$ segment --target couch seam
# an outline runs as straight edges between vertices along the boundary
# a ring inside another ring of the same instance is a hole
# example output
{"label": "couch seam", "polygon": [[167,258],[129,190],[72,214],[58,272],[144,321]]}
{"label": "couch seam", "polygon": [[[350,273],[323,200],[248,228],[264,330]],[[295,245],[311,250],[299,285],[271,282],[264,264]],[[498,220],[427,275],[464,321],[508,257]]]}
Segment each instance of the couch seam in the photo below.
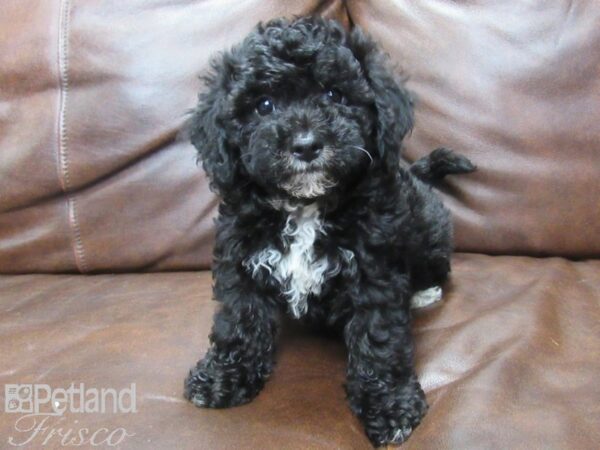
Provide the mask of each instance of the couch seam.
{"label": "couch seam", "polygon": [[58,129],[58,175],[61,187],[66,196],[67,201],[68,219],[69,226],[72,232],[72,248],[77,269],[81,273],[87,272],[87,267],[78,217],[76,196],[72,192],[69,166],[68,139],[66,119],[67,103],[69,91],[69,78],[68,74],[69,66],[68,54],[69,50],[69,33],[71,9],[71,0],[61,0],[60,7],[58,46],[58,65],[59,89],[60,93],[59,102]]}
{"label": "couch seam", "polygon": [[351,16],[349,9],[347,4],[348,0],[341,0],[342,7],[348,21],[350,31],[354,30],[355,26],[353,19]]}

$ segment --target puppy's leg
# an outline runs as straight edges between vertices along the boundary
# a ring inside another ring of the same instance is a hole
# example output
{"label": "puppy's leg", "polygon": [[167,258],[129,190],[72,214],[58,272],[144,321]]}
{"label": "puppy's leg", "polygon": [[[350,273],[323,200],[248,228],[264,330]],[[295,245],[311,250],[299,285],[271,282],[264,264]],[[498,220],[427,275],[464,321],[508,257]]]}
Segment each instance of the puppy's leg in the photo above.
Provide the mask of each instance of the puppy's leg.
{"label": "puppy's leg", "polygon": [[259,393],[272,370],[274,359],[275,337],[277,332],[278,312],[275,305],[253,293],[244,292],[241,288],[228,290],[227,298],[222,299],[222,308],[216,313],[210,338],[211,346],[207,353],[190,372],[185,382],[185,397],[197,406],[214,408],[231,407],[249,402]]}
{"label": "puppy's leg", "polygon": [[388,300],[364,305],[357,310],[345,329],[345,337],[349,353],[346,389],[351,408],[364,424],[367,435],[375,447],[391,443],[398,444],[406,440],[412,431],[420,422],[427,410],[427,404],[413,367],[413,344],[410,328],[410,319],[408,309],[408,301],[392,301]]}
{"label": "puppy's leg", "polygon": [[451,269],[452,241],[452,224],[449,213],[435,193],[427,186],[415,180],[415,196],[421,200],[414,219],[418,224],[410,241],[413,246],[413,255],[410,266],[412,288],[415,293],[412,300],[412,307],[416,308],[428,306],[441,300],[442,294],[441,287],[448,277]]}

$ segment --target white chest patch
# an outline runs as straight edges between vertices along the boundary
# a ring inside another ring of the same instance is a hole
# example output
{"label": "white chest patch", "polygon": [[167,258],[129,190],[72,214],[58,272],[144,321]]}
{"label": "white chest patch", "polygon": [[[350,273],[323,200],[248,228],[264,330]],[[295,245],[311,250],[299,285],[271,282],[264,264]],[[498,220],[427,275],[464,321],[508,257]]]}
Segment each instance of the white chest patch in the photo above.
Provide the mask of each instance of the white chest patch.
{"label": "white chest patch", "polygon": [[314,250],[314,244],[319,234],[326,234],[317,206],[313,204],[292,210],[289,214],[282,232],[284,239],[290,243],[287,251],[283,253],[276,249],[271,247],[266,248],[250,257],[245,264],[254,277],[262,267],[282,285],[282,293],[286,297],[291,313],[298,318],[306,313],[308,306],[307,299],[310,294],[320,295],[323,284],[326,279],[339,273],[340,268],[338,263],[333,268],[326,257],[316,258]]}

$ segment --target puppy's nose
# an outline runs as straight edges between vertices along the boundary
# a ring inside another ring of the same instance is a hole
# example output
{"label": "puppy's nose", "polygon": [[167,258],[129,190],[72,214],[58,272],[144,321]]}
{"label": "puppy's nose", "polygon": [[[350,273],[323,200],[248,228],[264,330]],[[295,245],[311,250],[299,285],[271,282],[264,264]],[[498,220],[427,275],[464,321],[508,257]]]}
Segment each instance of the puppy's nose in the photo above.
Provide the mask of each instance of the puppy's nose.
{"label": "puppy's nose", "polygon": [[321,152],[322,148],[322,144],[316,140],[313,131],[299,132],[294,136],[292,144],[292,153],[297,158],[304,161],[309,162],[317,158]]}

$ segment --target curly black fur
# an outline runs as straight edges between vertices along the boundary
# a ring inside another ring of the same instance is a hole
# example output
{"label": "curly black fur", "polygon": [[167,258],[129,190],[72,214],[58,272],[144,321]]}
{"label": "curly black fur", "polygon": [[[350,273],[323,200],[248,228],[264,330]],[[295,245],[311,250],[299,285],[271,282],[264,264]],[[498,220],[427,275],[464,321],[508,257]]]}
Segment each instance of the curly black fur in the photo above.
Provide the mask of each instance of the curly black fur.
{"label": "curly black fur", "polygon": [[421,160],[412,171],[400,167],[399,145],[414,123],[411,96],[394,78],[374,41],[357,29],[349,33],[334,21],[317,18],[303,18],[290,21],[282,19],[259,25],[241,44],[217,58],[190,123],[192,140],[215,191],[221,195],[213,269],[214,297],[222,304],[215,316],[208,353],[191,371],[185,383],[185,396],[198,406],[221,408],[247,403],[258,394],[273,368],[280,313],[286,310],[305,321],[342,331],[348,350],[346,391],[352,411],[360,418],[373,445],[402,442],[420,422],[428,407],[413,367],[413,342],[410,329],[410,299],[414,292],[442,284],[450,271],[452,229],[448,213],[429,186],[418,179],[434,179],[453,171],[453,159],[432,157]]}

